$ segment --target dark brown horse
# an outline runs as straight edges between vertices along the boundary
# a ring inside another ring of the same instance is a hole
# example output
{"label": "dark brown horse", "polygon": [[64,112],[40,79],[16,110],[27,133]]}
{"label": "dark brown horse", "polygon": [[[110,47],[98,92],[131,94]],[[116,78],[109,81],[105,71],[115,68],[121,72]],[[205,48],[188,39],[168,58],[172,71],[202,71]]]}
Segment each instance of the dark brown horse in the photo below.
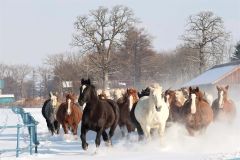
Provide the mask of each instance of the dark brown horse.
{"label": "dark brown horse", "polygon": [[77,131],[78,125],[80,122],[82,118],[82,111],[81,111],[79,106],[75,103],[75,99],[76,99],[74,94],[72,94],[70,93],[66,95],[66,102],[62,103],[59,107],[58,111],[57,112],[57,119],[61,124],[63,128],[65,134],[69,133],[68,132],[68,128],[71,128],[73,135],[77,135]]}
{"label": "dark brown horse", "polygon": [[119,125],[122,133],[122,136],[125,136],[124,127],[125,126],[127,127],[128,133],[133,132],[135,128],[133,124],[132,123],[130,116],[130,112],[133,106],[133,104],[137,102],[139,98],[138,99],[137,90],[130,88],[131,89],[127,89],[126,93],[122,97],[118,99],[117,103],[119,107],[120,113]]}
{"label": "dark brown horse", "polygon": [[228,91],[229,87],[228,85],[224,87],[222,86],[216,86],[218,93],[218,98],[213,101],[212,107],[214,115],[214,120],[219,119],[225,120],[223,119],[225,119],[230,121],[234,119],[236,115],[236,107],[234,103],[228,96]]}
{"label": "dark brown horse", "polygon": [[[101,100],[97,95],[95,88],[91,83],[89,79],[87,80],[82,79],[81,81],[80,94],[78,101],[81,106],[85,103],[86,103],[86,107],[84,108],[82,120],[81,131],[81,136],[80,136],[82,143],[82,147],[85,151],[88,147],[88,143],[86,141],[86,133],[90,130],[97,132],[96,139],[95,141],[96,147],[100,146],[101,135],[102,136],[104,141],[111,144],[111,139],[118,124],[119,118],[119,109],[117,103],[112,100],[108,99]],[[107,129],[110,128],[109,135],[107,134],[105,130]]]}
{"label": "dark brown horse", "polygon": [[209,124],[213,121],[213,112],[211,107],[208,102],[204,99],[204,95],[203,94],[199,89],[198,86],[196,89],[192,89],[190,86],[189,91],[189,97],[187,101],[185,103],[183,107],[183,115],[185,119],[185,125],[190,135],[194,136],[194,133],[197,131],[202,131],[206,129]]}

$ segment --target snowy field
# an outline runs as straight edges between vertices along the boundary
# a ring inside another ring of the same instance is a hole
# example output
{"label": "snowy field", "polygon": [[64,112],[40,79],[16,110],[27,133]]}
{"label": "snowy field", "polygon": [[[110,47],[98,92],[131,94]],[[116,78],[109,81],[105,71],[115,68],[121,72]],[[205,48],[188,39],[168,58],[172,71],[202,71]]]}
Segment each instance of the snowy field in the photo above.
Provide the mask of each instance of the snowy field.
{"label": "snowy field", "polygon": [[[66,140],[62,130],[60,136],[51,136],[48,132],[45,120],[41,114],[41,108],[26,108],[25,111],[31,112],[35,119],[40,122],[38,126],[38,138],[40,141],[39,150],[38,148],[39,153],[30,156],[28,151],[24,152],[20,154],[19,160],[49,160],[53,159],[58,160],[64,160],[77,159],[85,160],[89,159],[100,160],[120,160],[135,159],[140,160],[171,159],[184,160],[189,159],[193,160],[202,159],[210,160],[217,159],[240,159],[240,115],[239,111],[240,104],[239,100],[237,104],[238,115],[233,124],[215,123],[211,124],[205,134],[194,137],[189,137],[184,127],[176,124],[167,128],[165,136],[162,142],[157,138],[154,138],[150,141],[137,142],[137,133],[132,134],[127,138],[121,138],[119,129],[118,127],[113,139],[113,147],[107,147],[102,140],[101,145],[96,154],[95,153],[96,150],[94,141],[95,141],[95,132],[88,132],[87,136],[87,140],[89,144],[89,148],[88,151],[83,151],[81,147],[81,141],[79,137],[80,131],[80,124],[78,131],[78,138],[76,141],[72,136],[72,140]],[[16,129],[5,129],[0,131],[0,149],[16,148]],[[0,109],[0,125],[6,124],[9,125],[13,125],[17,123],[21,123],[21,118],[16,115],[9,109],[3,108],[5,109]],[[20,146],[24,147],[28,145],[27,129],[23,128],[21,131],[21,137]],[[0,154],[0,160],[8,160],[15,159],[15,152],[7,152]]]}

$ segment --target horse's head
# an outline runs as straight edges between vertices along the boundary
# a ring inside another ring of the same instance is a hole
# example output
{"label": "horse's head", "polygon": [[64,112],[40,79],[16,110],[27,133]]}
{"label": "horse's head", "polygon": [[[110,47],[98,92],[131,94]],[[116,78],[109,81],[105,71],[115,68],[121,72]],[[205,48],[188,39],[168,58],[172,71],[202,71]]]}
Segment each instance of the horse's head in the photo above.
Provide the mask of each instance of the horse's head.
{"label": "horse's head", "polygon": [[164,100],[164,95],[162,93],[162,87],[158,84],[154,84],[148,88],[150,88],[150,93],[149,98],[152,99],[154,104],[157,111],[161,111],[161,109],[165,104],[166,106],[166,102]]}
{"label": "horse's head", "polygon": [[130,88],[128,88],[126,93],[128,97],[132,97],[133,101],[133,103],[137,102],[139,98],[137,93],[138,93],[136,89]]}
{"label": "horse's head", "polygon": [[181,89],[180,90],[176,90],[175,93],[176,100],[175,103],[176,106],[181,107],[183,106],[188,97],[187,93],[188,95],[188,92],[186,92]]}
{"label": "horse's head", "polygon": [[50,97],[51,103],[54,108],[58,106],[57,105],[58,99],[56,95],[55,95],[51,92],[49,93]]}
{"label": "horse's head", "polygon": [[[96,95],[93,95],[97,97],[97,92],[96,94],[95,88],[92,84],[91,86],[91,83],[89,79],[87,80],[82,79],[80,88],[80,92],[78,102],[81,106],[85,105],[83,104],[91,101],[91,98],[92,92]],[[92,91],[94,90],[95,92]]]}
{"label": "horse's head", "polygon": [[66,94],[65,98],[66,96],[66,102],[68,107],[67,110],[67,114],[70,115],[72,110],[71,108],[72,104],[76,103],[75,102],[75,98],[76,100],[75,96],[76,97],[74,93],[70,93]]}
{"label": "horse's head", "polygon": [[202,98],[204,97],[203,94],[199,89],[199,87],[197,87],[194,89],[191,87],[189,87],[189,100],[191,100],[191,113],[194,114],[195,114],[197,109],[196,108],[198,102],[204,99]]}
{"label": "horse's head", "polygon": [[169,89],[167,90],[163,93],[164,99],[165,102],[169,104],[167,105],[170,105],[176,101],[176,99],[175,92],[172,90]]}
{"label": "horse's head", "polygon": [[218,91],[218,98],[219,108],[223,108],[223,103],[224,99],[227,99],[229,85],[228,85],[224,87],[222,86],[216,86],[216,87]]}

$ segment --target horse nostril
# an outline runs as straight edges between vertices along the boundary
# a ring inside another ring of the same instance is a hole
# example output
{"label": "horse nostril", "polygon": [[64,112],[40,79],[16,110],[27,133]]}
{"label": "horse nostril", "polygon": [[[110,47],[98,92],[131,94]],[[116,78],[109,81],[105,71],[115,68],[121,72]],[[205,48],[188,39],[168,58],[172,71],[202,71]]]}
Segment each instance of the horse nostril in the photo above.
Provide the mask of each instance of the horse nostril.
{"label": "horse nostril", "polygon": [[155,106],[156,111],[159,112],[161,111],[161,107],[159,107]]}

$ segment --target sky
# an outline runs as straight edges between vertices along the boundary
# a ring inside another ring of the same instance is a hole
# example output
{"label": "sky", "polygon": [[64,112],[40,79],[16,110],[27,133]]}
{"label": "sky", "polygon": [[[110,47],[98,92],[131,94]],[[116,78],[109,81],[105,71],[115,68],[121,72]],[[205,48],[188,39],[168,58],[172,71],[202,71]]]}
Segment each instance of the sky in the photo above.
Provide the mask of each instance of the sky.
{"label": "sky", "polygon": [[184,29],[188,17],[201,11],[211,11],[215,13],[215,15],[222,17],[226,30],[232,34],[231,40],[233,44],[240,40],[240,0],[153,0],[142,1],[138,0],[55,0],[0,0],[0,63],[11,64],[27,64],[35,66],[42,65],[47,55],[68,52],[73,52],[73,47],[70,45],[74,31],[73,24],[77,16],[89,14],[89,10],[97,9],[100,6],[112,7],[116,5],[125,5],[132,9],[135,15],[141,22],[140,26],[144,27],[147,32],[153,37],[153,46],[156,51],[165,51],[175,49],[177,45],[182,43],[180,36],[184,33]]}

